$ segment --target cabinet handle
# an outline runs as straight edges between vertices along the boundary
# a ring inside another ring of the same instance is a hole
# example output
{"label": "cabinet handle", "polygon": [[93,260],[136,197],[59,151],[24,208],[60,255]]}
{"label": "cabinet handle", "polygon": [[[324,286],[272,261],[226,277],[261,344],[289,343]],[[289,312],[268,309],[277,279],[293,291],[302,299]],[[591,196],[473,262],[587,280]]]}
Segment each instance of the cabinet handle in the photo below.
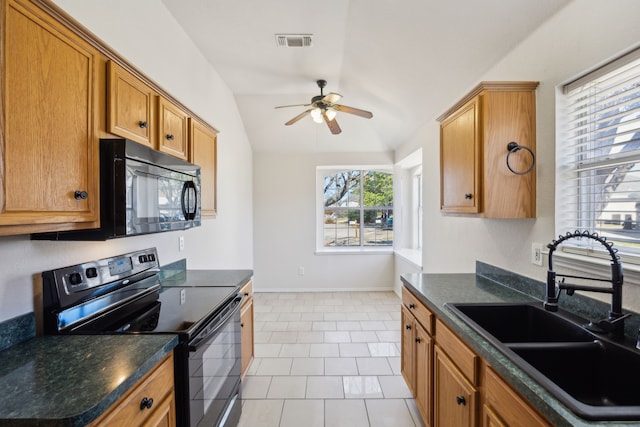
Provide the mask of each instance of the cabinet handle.
{"label": "cabinet handle", "polygon": [[143,129],[146,129],[148,126],[148,122],[146,121],[139,121],[139,127]]}
{"label": "cabinet handle", "polygon": [[88,194],[86,191],[82,190],[75,190],[74,195],[74,199],[79,200],[84,200],[88,198]]}
{"label": "cabinet handle", "polygon": [[420,337],[416,337],[415,340],[416,343],[421,343],[421,341],[422,341]]}
{"label": "cabinet handle", "polygon": [[473,198],[473,195],[470,193],[466,193],[465,195],[465,199],[469,200]]}
{"label": "cabinet handle", "polygon": [[415,309],[415,304],[410,304],[409,307],[411,309]]}
{"label": "cabinet handle", "polygon": [[148,409],[152,409],[151,408],[153,404],[153,398],[149,398],[145,397],[141,400],[140,405],[140,410]]}
{"label": "cabinet handle", "polygon": [[466,404],[466,400],[464,396],[457,396],[456,399],[457,404],[460,405],[465,406]]}
{"label": "cabinet handle", "polygon": [[246,291],[244,294],[245,297],[248,297],[249,295],[248,291],[247,293]]}
{"label": "cabinet handle", "polygon": [[240,325],[242,329],[244,327],[244,323],[242,323]]}
{"label": "cabinet handle", "polygon": [[411,325],[407,324],[406,326],[405,324],[405,329],[407,330],[411,330]]}
{"label": "cabinet handle", "polygon": [[172,141],[174,139],[174,135],[172,134],[167,134],[166,137],[167,140]]}

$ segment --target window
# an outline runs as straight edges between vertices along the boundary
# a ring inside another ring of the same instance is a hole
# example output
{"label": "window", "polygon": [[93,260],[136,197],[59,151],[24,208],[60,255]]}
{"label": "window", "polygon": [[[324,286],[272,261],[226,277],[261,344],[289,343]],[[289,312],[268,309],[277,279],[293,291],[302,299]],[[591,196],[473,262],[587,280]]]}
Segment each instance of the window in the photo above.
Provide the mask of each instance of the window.
{"label": "window", "polygon": [[387,171],[370,169],[366,170],[360,169],[337,170],[318,169],[318,175],[320,186],[319,191],[322,198],[322,211],[320,216],[322,223],[322,230],[319,244],[320,248],[356,248],[391,247],[393,243],[393,175]]}
{"label": "window", "polygon": [[[564,128],[559,130],[557,152],[556,229],[561,234],[579,229],[598,233],[614,243],[621,253],[640,255],[640,48],[629,54],[600,68],[565,86],[560,98],[559,121]],[[598,243],[590,239],[585,239],[584,246],[595,244],[594,250],[599,250]]]}

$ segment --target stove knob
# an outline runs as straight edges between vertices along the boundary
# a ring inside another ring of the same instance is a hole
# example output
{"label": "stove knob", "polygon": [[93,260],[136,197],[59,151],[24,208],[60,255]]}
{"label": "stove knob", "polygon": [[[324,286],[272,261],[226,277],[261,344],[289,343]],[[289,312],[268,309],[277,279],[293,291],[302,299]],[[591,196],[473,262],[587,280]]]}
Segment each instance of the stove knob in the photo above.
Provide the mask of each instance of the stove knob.
{"label": "stove knob", "polygon": [[86,270],[86,277],[89,278],[93,278],[97,277],[97,270],[95,267],[91,267]]}
{"label": "stove knob", "polygon": [[73,285],[77,285],[81,283],[82,283],[82,278],[80,274],[80,273],[75,272],[77,273],[72,273],[68,276],[69,280],[69,282]]}

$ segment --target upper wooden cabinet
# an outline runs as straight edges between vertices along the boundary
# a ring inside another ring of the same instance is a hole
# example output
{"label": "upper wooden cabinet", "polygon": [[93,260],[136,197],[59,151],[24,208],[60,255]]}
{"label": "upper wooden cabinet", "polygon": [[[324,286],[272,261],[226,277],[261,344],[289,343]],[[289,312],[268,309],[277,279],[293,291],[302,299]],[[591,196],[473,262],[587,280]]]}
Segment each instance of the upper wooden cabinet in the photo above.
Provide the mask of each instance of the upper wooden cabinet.
{"label": "upper wooden cabinet", "polygon": [[187,113],[179,107],[164,98],[160,96],[158,99],[158,150],[182,159],[188,160],[188,121],[189,117]]}
{"label": "upper wooden cabinet", "polygon": [[107,131],[151,147],[155,149],[155,130],[156,126],[155,113],[156,92],[143,82],[113,61],[109,61],[107,79]]}
{"label": "upper wooden cabinet", "polygon": [[[471,92],[439,118],[440,124],[441,188],[441,212],[449,214],[480,214],[488,218],[531,218],[536,216],[536,170],[533,161],[536,143],[535,132],[535,92],[538,82],[482,82]],[[527,149],[515,150],[509,155],[508,145],[511,141]],[[507,166],[507,154],[511,170]]]}
{"label": "upper wooden cabinet", "polygon": [[5,18],[2,27],[1,64],[0,145],[0,164],[2,164],[0,204],[0,234],[23,234],[31,232],[65,230],[96,227],[99,213],[96,95],[98,89],[96,74],[99,52],[28,1],[9,0],[2,2],[0,16]]}
{"label": "upper wooden cabinet", "polygon": [[217,136],[216,132],[196,119],[191,118],[189,121],[190,127],[189,140],[190,138],[190,162],[199,165],[201,169],[201,214],[210,216],[216,214],[217,210]]}

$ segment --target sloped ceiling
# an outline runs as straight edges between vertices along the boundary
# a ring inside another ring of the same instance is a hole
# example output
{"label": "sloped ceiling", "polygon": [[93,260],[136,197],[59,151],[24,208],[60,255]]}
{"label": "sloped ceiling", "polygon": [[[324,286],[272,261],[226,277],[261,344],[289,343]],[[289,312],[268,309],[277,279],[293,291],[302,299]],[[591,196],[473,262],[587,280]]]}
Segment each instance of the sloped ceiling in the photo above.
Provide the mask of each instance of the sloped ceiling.
{"label": "sloped ceiling", "polygon": [[[162,0],[169,10],[229,86],[236,98],[239,110],[254,151],[283,151],[316,152],[393,150],[403,143],[425,122],[432,121],[476,84],[481,75],[547,19],[571,0],[393,0],[325,0],[321,2],[305,0]],[[319,78],[329,81],[324,93],[336,92],[344,96],[340,103],[374,112],[371,120],[338,112],[337,119],[342,129],[340,135],[332,135],[325,124],[316,124],[308,116],[290,127],[283,124],[306,108],[300,107],[274,109],[275,106],[307,103],[320,92],[315,83]],[[275,35],[280,34],[313,34],[313,46],[309,48],[284,48],[276,46]]]}

